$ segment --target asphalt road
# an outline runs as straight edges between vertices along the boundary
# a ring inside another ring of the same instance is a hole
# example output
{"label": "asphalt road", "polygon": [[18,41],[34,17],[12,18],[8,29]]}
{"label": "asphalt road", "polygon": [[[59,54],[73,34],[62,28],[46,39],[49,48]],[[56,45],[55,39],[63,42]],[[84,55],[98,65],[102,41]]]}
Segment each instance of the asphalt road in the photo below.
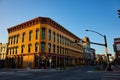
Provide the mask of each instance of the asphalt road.
{"label": "asphalt road", "polygon": [[101,80],[102,76],[102,72],[94,71],[93,72],[93,67],[89,66],[85,66],[87,67],[78,67],[66,70],[60,71],[22,71],[18,70],[20,71],[15,70],[14,72],[14,70],[10,71],[1,71],[0,74],[0,80]]}

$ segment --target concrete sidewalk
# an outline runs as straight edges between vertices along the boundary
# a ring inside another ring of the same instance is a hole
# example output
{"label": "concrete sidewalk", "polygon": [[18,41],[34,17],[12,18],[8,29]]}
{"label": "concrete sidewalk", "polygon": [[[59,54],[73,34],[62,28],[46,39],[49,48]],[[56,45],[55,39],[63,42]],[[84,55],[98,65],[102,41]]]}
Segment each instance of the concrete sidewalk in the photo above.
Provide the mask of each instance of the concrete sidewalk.
{"label": "concrete sidewalk", "polygon": [[24,69],[20,69],[8,68],[0,68],[0,72],[54,72],[66,70],[77,68],[80,68],[77,66],[75,67],[67,67],[64,69],[65,68],[59,69],[61,68],[54,69],[56,68],[46,69],[32,69],[28,68]]}
{"label": "concrete sidewalk", "polygon": [[112,70],[113,68],[113,71],[106,71],[103,73],[102,80],[120,80],[120,65],[115,65],[117,66],[113,66]]}
{"label": "concrete sidewalk", "polygon": [[53,72],[60,71],[62,70],[50,69],[18,69],[6,68],[2,68],[1,70],[0,68],[0,72]]}

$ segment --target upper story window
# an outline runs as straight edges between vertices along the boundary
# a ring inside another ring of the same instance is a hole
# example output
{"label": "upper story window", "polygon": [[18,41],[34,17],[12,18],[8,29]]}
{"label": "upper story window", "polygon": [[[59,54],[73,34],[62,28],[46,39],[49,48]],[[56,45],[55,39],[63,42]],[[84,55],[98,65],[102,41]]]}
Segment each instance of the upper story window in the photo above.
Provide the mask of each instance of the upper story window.
{"label": "upper story window", "polygon": [[16,43],[18,43],[19,35],[18,33],[16,40]]}
{"label": "upper story window", "polygon": [[35,52],[38,52],[38,43],[36,43],[35,46]]}
{"label": "upper story window", "polygon": [[13,36],[13,41],[15,45],[16,37],[17,36]]}
{"label": "upper story window", "polygon": [[18,50],[18,47],[16,47],[16,49],[15,53],[17,54]]}
{"label": "upper story window", "polygon": [[29,41],[33,40],[32,39],[32,31],[33,30],[29,31]]}
{"label": "upper story window", "polygon": [[51,38],[51,30],[49,30],[48,35],[48,39],[50,42]]}
{"label": "upper story window", "polygon": [[64,37],[62,35],[62,44],[64,44]]}
{"label": "upper story window", "polygon": [[42,39],[45,39],[45,28],[42,28]]}
{"label": "upper story window", "polygon": [[53,38],[55,43],[55,39],[56,35],[55,37],[55,32],[53,32]]}
{"label": "upper story window", "polygon": [[62,48],[60,45],[60,53],[61,55]]}
{"label": "upper story window", "polygon": [[41,45],[41,52],[45,52],[45,42],[42,42]]}
{"label": "upper story window", "polygon": [[31,46],[33,45],[29,44],[28,47],[28,52],[31,52]]}
{"label": "upper story window", "polygon": [[51,44],[49,42],[48,47],[48,51],[50,54],[51,50]]}
{"label": "upper story window", "polygon": [[53,51],[55,54],[55,45],[53,45]]}
{"label": "upper story window", "polygon": [[39,29],[36,29],[36,41],[38,39],[39,33]]}
{"label": "upper story window", "polygon": [[66,46],[66,37],[64,37],[64,43]]}
{"label": "upper story window", "polygon": [[59,46],[57,46],[57,54],[59,54]]}
{"label": "upper story window", "polygon": [[14,55],[14,48],[12,48],[12,52]]}
{"label": "upper story window", "polygon": [[13,35],[11,38],[11,45],[13,42]]}
{"label": "upper story window", "polygon": [[61,43],[61,34],[60,36],[60,45]]}
{"label": "upper story window", "polygon": [[62,54],[64,54],[64,46],[62,49]]}
{"label": "upper story window", "polygon": [[11,55],[11,48],[9,50]]}
{"label": "upper story window", "polygon": [[21,53],[24,53],[24,45],[22,45],[21,48]]}
{"label": "upper story window", "polygon": [[59,34],[57,34],[57,43],[59,43]]}
{"label": "upper story window", "polygon": [[25,36],[25,31],[22,35],[22,42],[24,42]]}
{"label": "upper story window", "polygon": [[57,42],[57,38],[58,40],[57,36],[58,37],[56,33],[55,38],[56,44]]}
{"label": "upper story window", "polygon": [[15,45],[17,42],[17,35],[15,35]]}

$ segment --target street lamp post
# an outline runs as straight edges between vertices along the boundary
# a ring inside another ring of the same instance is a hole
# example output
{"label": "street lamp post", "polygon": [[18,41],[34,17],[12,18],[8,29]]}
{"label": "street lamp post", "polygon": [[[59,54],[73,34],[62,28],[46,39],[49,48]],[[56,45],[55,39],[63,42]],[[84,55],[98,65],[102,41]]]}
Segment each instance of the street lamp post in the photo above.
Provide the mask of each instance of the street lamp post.
{"label": "street lamp post", "polygon": [[[105,50],[107,58],[108,63],[109,61],[108,50],[107,46],[107,42],[106,35],[103,35],[98,32],[91,30],[85,30],[88,31],[93,32],[97,34],[98,34],[104,38],[104,42],[106,43],[102,44],[97,43],[99,44],[97,45],[100,45],[105,46]],[[97,44],[96,42],[95,44]]]}
{"label": "street lamp post", "polygon": [[49,63],[50,69],[51,69],[52,57],[49,57]]}

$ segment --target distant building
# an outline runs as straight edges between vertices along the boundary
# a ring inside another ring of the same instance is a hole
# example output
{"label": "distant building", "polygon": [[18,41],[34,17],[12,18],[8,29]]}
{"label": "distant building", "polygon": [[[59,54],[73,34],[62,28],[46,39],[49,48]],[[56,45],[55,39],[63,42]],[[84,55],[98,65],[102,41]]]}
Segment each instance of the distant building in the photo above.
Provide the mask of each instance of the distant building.
{"label": "distant building", "polygon": [[80,43],[79,45],[81,39],[72,33],[56,22],[49,18],[45,17],[39,17],[37,18],[36,18],[18,25],[8,28],[8,53],[6,62],[8,63],[7,67],[24,68],[49,68],[51,67],[56,68],[62,66],[80,65],[83,64],[83,47]]}
{"label": "distant building", "polygon": [[104,54],[100,54],[100,55],[102,59],[101,61],[103,62],[107,62],[107,56]]}
{"label": "distant building", "polygon": [[90,42],[88,37],[86,37],[81,40],[83,40],[84,54],[85,63],[87,64],[91,64],[95,62],[95,49],[94,49],[90,47]]}
{"label": "distant building", "polygon": [[6,59],[7,49],[7,43],[5,44],[0,43],[0,60],[5,60]]}
{"label": "distant building", "polygon": [[97,64],[101,64],[103,61],[103,59],[101,55],[100,54],[96,54],[96,62]]}
{"label": "distant building", "polygon": [[96,52],[95,49],[91,48],[91,62],[94,63],[96,59],[95,54],[96,56]]}
{"label": "distant building", "polygon": [[7,43],[4,44],[0,43],[0,68],[4,68],[5,64],[5,61],[7,53]]}
{"label": "distant building", "polygon": [[115,54],[115,58],[120,65],[120,38],[114,38],[114,44],[113,45]]}

